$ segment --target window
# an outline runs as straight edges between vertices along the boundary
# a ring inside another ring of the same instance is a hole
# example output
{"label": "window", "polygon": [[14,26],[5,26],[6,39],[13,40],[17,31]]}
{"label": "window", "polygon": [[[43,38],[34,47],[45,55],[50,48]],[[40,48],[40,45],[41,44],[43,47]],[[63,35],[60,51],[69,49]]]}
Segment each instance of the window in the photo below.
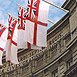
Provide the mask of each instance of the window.
{"label": "window", "polygon": [[71,59],[67,61],[67,69],[69,69],[73,64],[73,59],[71,57]]}
{"label": "window", "polygon": [[58,77],[58,70],[54,70],[56,71],[52,72],[52,77]]}
{"label": "window", "polygon": [[65,38],[65,44],[67,44],[71,39],[71,35],[69,34],[67,34]]}
{"label": "window", "polygon": [[49,74],[48,74],[46,75],[45,76],[45,77],[49,77]]}

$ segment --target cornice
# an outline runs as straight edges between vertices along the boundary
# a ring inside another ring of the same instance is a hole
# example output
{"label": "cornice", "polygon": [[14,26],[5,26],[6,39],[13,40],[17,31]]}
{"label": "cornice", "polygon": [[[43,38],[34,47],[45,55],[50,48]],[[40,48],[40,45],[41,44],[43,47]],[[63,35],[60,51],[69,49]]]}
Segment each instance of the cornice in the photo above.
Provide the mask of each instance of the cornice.
{"label": "cornice", "polygon": [[63,3],[62,8],[67,9],[65,10],[70,10],[70,8],[69,8],[71,4],[77,2],[76,0],[66,0],[64,4]]}
{"label": "cornice", "polygon": [[[49,39],[50,36],[52,33],[55,33],[55,35],[59,28],[60,29],[61,27],[64,27],[67,24],[65,23],[67,21],[69,22],[68,20],[69,20],[69,17],[70,17],[69,13],[67,13],[65,16],[61,18],[60,20],[54,25],[50,29],[48,29],[48,31],[47,31],[47,39]],[[60,30],[59,31],[60,31]]]}
{"label": "cornice", "polygon": [[60,7],[64,8],[67,7],[67,6],[71,0],[66,0],[62,6]]}

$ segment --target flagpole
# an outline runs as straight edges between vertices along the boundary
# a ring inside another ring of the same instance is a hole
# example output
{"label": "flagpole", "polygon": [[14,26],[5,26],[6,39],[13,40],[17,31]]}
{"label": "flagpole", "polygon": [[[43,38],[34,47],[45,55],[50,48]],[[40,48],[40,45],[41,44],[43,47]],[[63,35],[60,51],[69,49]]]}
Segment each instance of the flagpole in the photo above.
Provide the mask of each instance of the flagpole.
{"label": "flagpole", "polygon": [[[27,10],[28,9],[18,4],[17,5]],[[52,24],[56,24],[55,23],[48,19],[48,21],[52,23]]]}
{"label": "flagpole", "polygon": [[9,13],[6,13],[9,15],[13,17],[17,20],[19,20],[17,18]]}
{"label": "flagpole", "polygon": [[56,5],[49,2],[45,0],[41,0],[49,4],[54,6],[55,7],[60,9],[68,13],[69,11],[64,9],[64,8],[59,7]]}
{"label": "flagpole", "polygon": [[52,24],[56,24],[55,23],[48,19],[48,21],[52,23]]}
{"label": "flagpole", "polygon": [[28,9],[18,4],[17,5],[27,10]]}

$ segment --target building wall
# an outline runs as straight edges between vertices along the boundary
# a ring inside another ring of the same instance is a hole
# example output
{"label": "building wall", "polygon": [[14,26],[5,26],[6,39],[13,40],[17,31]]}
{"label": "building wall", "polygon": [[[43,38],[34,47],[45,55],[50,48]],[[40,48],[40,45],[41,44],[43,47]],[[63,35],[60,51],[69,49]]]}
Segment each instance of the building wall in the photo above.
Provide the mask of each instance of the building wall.
{"label": "building wall", "polygon": [[[77,35],[76,37],[77,31],[77,5],[76,0],[69,0],[73,3],[68,2],[70,3],[66,3],[65,2],[64,7],[69,9],[69,13],[68,13],[58,22],[49,29],[47,35],[47,48],[43,48],[42,50],[22,50],[18,52],[18,58],[20,63],[17,65],[11,64],[13,63],[8,63],[4,61],[5,59],[4,54],[3,57],[3,65],[0,69],[0,77],[77,77],[76,71],[77,67],[76,65],[77,63],[77,49],[76,45],[77,47],[76,39]],[[68,6],[70,7],[67,7]]]}

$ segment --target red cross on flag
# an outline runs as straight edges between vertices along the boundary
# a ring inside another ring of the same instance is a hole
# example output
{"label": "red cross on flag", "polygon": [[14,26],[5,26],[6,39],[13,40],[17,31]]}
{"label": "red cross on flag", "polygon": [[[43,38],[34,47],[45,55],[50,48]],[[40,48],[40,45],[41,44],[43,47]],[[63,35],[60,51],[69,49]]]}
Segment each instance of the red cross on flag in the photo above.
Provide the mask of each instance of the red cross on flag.
{"label": "red cross on flag", "polygon": [[6,61],[9,61],[15,64],[18,64],[19,63],[17,57],[17,28],[18,24],[16,19],[10,15],[8,15],[9,24],[8,35],[8,39],[7,37],[8,41],[7,39],[6,52]]}
{"label": "red cross on flag", "polygon": [[4,48],[6,44],[7,39],[8,29],[6,29],[6,27],[4,25],[0,24],[0,65],[2,65],[2,56]]}
{"label": "red cross on flag", "polygon": [[25,37],[26,39],[24,40],[34,45],[41,47],[47,47],[47,23],[48,17],[49,5],[46,3],[42,1],[40,3],[40,0],[28,0],[28,6],[27,10],[28,10],[27,18],[25,19],[27,19],[26,24],[25,30],[26,28],[25,33],[26,33]]}
{"label": "red cross on flag", "polygon": [[[17,42],[19,50],[20,49],[24,48],[29,49],[41,49],[41,47],[36,46],[24,41],[24,35],[27,33],[25,33],[26,19],[28,11],[19,5],[18,6],[18,35],[17,39],[18,37],[18,42]],[[25,39],[26,39],[26,38],[25,37]]]}

